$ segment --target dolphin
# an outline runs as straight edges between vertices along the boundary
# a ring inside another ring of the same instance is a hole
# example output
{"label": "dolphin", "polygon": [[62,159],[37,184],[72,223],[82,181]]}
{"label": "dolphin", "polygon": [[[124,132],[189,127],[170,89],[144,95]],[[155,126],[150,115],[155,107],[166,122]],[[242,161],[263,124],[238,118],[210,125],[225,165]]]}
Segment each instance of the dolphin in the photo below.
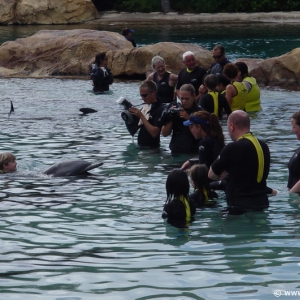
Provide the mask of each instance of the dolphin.
{"label": "dolphin", "polygon": [[56,177],[71,176],[86,175],[90,174],[87,172],[102,165],[103,163],[104,162],[100,162],[95,164],[82,160],[68,160],[66,161],[58,162],[43,172],[43,174],[50,175]]}
{"label": "dolphin", "polygon": [[8,118],[13,112],[14,114],[14,109],[12,101],[9,102],[11,102],[11,106],[10,111],[8,114]]}
{"label": "dolphin", "polygon": [[85,114],[94,113],[98,111],[91,108],[80,108],[79,110],[85,115]]}

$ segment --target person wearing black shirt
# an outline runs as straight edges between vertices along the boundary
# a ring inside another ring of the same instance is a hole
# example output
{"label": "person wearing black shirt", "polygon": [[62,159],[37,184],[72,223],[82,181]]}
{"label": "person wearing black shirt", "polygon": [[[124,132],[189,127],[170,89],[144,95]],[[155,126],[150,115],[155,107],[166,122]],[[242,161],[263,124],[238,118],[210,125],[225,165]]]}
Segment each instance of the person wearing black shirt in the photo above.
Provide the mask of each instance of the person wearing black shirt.
{"label": "person wearing black shirt", "polygon": [[[181,87],[180,92],[181,108],[178,109],[177,112],[167,114],[168,118],[165,120],[163,116],[161,120],[163,124],[162,130],[162,134],[164,137],[169,136],[172,132],[172,137],[170,142],[169,147],[173,153],[197,153],[198,149],[198,140],[194,138],[188,127],[184,126],[183,123],[184,121],[189,119],[191,114],[202,109],[197,104],[194,87],[190,84],[186,84]],[[176,103],[173,104],[176,105]]]}
{"label": "person wearing black shirt", "polygon": [[269,207],[268,190],[266,183],[270,167],[270,152],[268,146],[262,141],[257,139],[250,131],[250,119],[247,113],[240,110],[236,110],[229,116],[227,124],[228,132],[233,142],[225,146],[217,160],[211,165],[208,176],[214,180],[227,179],[225,191],[227,204],[226,213],[233,214],[241,214],[249,210],[261,210]]}
{"label": "person wearing black shirt", "polygon": [[141,84],[140,89],[140,94],[145,104],[145,108],[149,109],[143,109],[144,113],[136,107],[131,107],[129,110],[131,114],[135,115],[140,118],[140,129],[138,135],[138,144],[141,146],[155,147],[159,147],[160,143],[160,138],[161,124],[160,119],[162,112],[164,108],[163,104],[157,101],[156,94],[156,86],[154,82],[149,80],[146,80]]}

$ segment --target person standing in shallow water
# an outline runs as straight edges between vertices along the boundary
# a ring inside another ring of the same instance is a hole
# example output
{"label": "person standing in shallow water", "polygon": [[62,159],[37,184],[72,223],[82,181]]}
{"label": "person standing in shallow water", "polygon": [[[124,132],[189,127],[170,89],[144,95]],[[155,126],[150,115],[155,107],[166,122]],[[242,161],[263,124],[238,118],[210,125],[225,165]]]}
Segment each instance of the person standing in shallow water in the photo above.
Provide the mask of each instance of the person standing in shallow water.
{"label": "person standing in shallow water", "polygon": [[[289,188],[291,193],[299,193],[300,191],[300,147],[298,147],[293,155],[290,160],[288,164],[289,175],[287,187]],[[297,139],[300,140],[300,111],[294,113],[291,119],[292,132],[295,134]]]}
{"label": "person standing in shallow water", "polygon": [[270,152],[268,147],[264,142],[257,139],[250,131],[250,119],[247,113],[240,110],[235,110],[229,117],[227,122],[228,132],[233,142],[225,146],[221,152],[219,157],[212,164],[209,171],[208,177],[213,180],[218,180],[227,179],[225,193],[226,194],[227,208],[224,212],[231,214],[240,214],[244,213],[248,210],[262,210],[269,206],[268,193],[276,194],[276,192],[267,187],[266,183],[270,167]]}
{"label": "person standing in shallow water", "polygon": [[167,199],[163,210],[162,217],[167,218],[169,223],[174,226],[179,227],[184,227],[188,225],[192,220],[193,216],[195,215],[196,209],[195,204],[189,200],[189,183],[187,174],[181,170],[173,170],[168,176],[166,183]]}
{"label": "person standing in shallow water", "polygon": [[109,84],[110,86],[113,82],[113,76],[110,70],[110,69],[107,68],[108,62],[107,56],[106,56],[105,52],[101,52],[95,56],[95,61],[93,65],[92,64],[91,78],[93,81],[93,91],[96,93],[102,93],[109,90]]}
{"label": "person standing in shallow water", "polygon": [[155,71],[148,76],[147,80],[153,80],[156,84],[157,88],[156,95],[158,99],[161,103],[170,103],[176,100],[175,87],[175,86],[177,82],[178,76],[170,72],[166,71],[166,67],[165,62],[163,58],[159,56],[154,56],[152,60],[152,67]]}

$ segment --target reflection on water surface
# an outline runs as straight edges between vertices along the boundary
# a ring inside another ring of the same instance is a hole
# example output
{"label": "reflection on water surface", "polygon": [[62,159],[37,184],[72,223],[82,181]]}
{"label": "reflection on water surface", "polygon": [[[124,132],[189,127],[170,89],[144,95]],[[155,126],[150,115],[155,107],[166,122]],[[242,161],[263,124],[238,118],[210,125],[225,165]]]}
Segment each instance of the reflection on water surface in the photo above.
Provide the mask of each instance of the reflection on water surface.
{"label": "reflection on water surface", "polygon": [[[185,155],[172,157],[168,149],[169,138],[162,138],[161,149],[151,150],[139,149],[127,131],[120,117],[121,107],[114,101],[121,96],[127,96],[135,104],[141,103],[138,91],[139,81],[113,83],[111,94],[95,96],[91,91],[90,81],[65,79],[0,79],[2,98],[0,110],[0,139],[1,151],[11,151],[16,154],[19,172],[0,177],[0,235],[1,241],[0,282],[2,299],[23,299],[25,294],[30,299],[98,299],[100,294],[106,299],[274,299],[273,290],[296,290],[299,286],[299,196],[289,195],[286,188],[287,176],[287,162],[298,144],[290,128],[290,117],[294,111],[299,109],[299,92],[266,89],[262,90],[262,112],[252,115],[252,131],[269,144],[272,157],[271,171],[268,184],[279,191],[278,196],[270,199],[270,208],[264,212],[222,218],[220,211],[224,205],[224,195],[220,193],[219,208],[197,210],[196,219],[188,229],[180,230],[171,226],[160,217],[165,197],[165,181],[169,171],[187,159]],[[93,176],[86,178],[50,178],[40,173],[50,165],[62,159],[75,158],[104,162],[103,166],[92,171]],[[78,111],[82,106],[97,109],[97,113],[84,116]],[[10,100],[14,102],[15,112],[9,119]]]}

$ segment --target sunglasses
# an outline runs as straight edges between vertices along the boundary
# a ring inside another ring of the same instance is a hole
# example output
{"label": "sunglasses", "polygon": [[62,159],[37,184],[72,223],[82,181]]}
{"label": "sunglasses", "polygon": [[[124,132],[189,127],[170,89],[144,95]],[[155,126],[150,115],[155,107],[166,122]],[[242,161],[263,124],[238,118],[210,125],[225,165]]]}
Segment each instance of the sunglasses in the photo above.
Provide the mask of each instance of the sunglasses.
{"label": "sunglasses", "polygon": [[146,98],[149,94],[150,93],[146,94],[141,94],[139,95],[143,98]]}
{"label": "sunglasses", "polygon": [[215,59],[217,59],[222,57],[223,55],[222,54],[218,56],[211,56]]}
{"label": "sunglasses", "polygon": [[152,90],[151,92],[150,92],[146,94],[141,94],[139,95],[143,98],[146,98],[149,94],[153,92]]}

